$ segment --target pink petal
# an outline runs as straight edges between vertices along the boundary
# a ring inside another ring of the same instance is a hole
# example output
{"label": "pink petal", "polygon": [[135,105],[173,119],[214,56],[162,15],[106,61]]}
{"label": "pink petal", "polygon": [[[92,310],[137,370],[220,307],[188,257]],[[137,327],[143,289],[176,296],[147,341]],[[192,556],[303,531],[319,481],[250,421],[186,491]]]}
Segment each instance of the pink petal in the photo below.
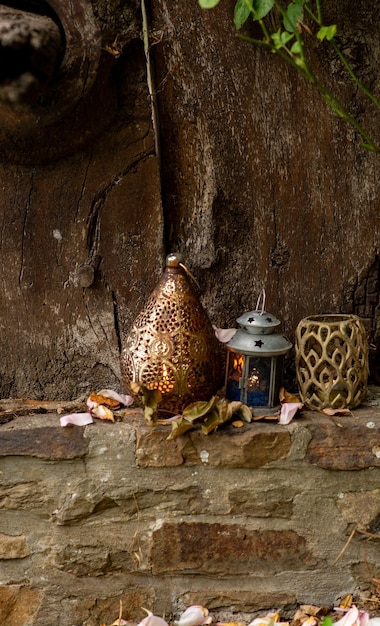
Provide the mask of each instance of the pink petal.
{"label": "pink petal", "polygon": [[150,613],[150,614],[141,621],[138,625],[139,626],[168,626],[168,624],[164,619],[154,615]]}
{"label": "pink petal", "polygon": [[84,426],[94,422],[90,413],[75,413],[73,414],[65,415],[60,418],[60,423],[62,427],[70,425]]}
{"label": "pink petal", "polygon": [[213,325],[213,328],[216,336],[218,340],[222,343],[227,343],[234,336],[237,331],[237,329],[220,329]]}
{"label": "pink petal", "polygon": [[116,401],[125,406],[130,406],[133,402],[134,401],[132,397],[132,396],[124,394],[119,394],[116,392],[110,389],[103,389],[98,392],[97,391],[97,395],[112,399]]}
{"label": "pink petal", "polygon": [[341,619],[334,623],[334,626],[359,626],[360,622],[359,617],[359,611],[355,605],[353,605]]}
{"label": "pink petal", "polygon": [[283,403],[281,406],[279,424],[285,425],[290,423],[292,419],[299,409],[303,407],[303,403]]}
{"label": "pink petal", "polygon": [[201,626],[205,624],[211,624],[212,618],[208,616],[208,610],[200,605],[194,605],[187,608],[181,616],[179,620],[174,622],[175,626]]}

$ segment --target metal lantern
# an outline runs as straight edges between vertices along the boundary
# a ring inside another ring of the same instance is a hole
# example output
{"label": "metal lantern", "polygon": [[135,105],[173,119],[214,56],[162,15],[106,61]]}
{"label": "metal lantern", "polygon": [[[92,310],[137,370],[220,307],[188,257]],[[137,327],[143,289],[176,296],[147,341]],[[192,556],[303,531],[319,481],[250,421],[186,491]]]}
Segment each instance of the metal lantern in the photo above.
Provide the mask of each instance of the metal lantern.
{"label": "metal lantern", "polygon": [[159,407],[176,412],[190,402],[201,400],[209,400],[222,384],[222,365],[220,348],[211,324],[188,277],[181,254],[169,254],[166,259],[166,268],[159,283],[149,298],[145,307],[138,316],[124,341],[121,359],[123,382],[129,392],[131,382],[136,382],[150,389],[160,390],[162,397]]}
{"label": "metal lantern", "polygon": [[[265,302],[265,294],[259,297],[255,310],[244,314],[236,320],[240,327],[227,345],[226,384],[226,396],[229,401],[238,400],[253,408],[266,409],[272,408],[279,404],[279,392],[283,382],[284,355],[288,352],[292,345],[284,335],[274,333],[274,329],[280,325],[280,320],[264,310]],[[258,309],[262,297],[262,309]]]}

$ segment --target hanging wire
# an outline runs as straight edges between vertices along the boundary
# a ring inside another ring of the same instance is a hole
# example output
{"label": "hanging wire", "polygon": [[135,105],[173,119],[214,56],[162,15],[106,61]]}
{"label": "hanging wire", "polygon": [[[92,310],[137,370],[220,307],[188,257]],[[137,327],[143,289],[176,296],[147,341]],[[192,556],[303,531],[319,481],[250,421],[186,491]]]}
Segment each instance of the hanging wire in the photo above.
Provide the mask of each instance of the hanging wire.
{"label": "hanging wire", "polygon": [[262,301],[262,307],[260,313],[260,315],[263,315],[265,311],[265,304],[266,296],[265,289],[262,289],[262,290],[258,297],[256,305],[256,311],[259,311],[260,304]]}
{"label": "hanging wire", "polygon": [[195,277],[185,265],[181,262],[180,261],[179,265],[192,280],[194,282],[200,292],[200,286],[196,278]]}

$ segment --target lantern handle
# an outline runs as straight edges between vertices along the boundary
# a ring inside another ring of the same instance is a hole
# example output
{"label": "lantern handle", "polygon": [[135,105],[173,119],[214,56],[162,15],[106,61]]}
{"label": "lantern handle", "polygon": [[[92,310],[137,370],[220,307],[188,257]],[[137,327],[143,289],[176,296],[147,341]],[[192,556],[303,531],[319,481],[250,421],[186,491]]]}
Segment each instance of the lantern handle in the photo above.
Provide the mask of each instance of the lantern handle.
{"label": "lantern handle", "polygon": [[266,296],[265,289],[262,289],[262,290],[257,300],[256,307],[256,311],[258,311],[260,306],[260,302],[262,301],[262,305],[260,315],[263,315],[265,310],[265,304]]}

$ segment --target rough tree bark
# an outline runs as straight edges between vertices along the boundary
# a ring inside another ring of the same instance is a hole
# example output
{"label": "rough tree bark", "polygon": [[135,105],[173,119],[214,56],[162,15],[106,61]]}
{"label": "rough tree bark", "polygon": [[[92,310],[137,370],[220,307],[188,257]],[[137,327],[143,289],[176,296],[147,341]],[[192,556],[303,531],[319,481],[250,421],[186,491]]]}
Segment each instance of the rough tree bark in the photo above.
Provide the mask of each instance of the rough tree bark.
{"label": "rough tree bark", "polygon": [[41,98],[31,105],[20,102],[17,107],[4,105],[0,124],[1,180],[0,297],[0,391],[2,397],[71,398],[99,387],[119,387],[119,350],[122,333],[128,327],[159,275],[163,258],[162,216],[158,167],[153,135],[138,3],[77,0],[70,2],[52,0],[49,5],[53,9],[65,37],[65,55]]}
{"label": "rough tree bark", "polygon": [[[379,174],[380,156],[363,150],[354,131],[331,111],[313,87],[280,59],[264,50],[237,39],[233,23],[234,0],[223,1],[213,10],[201,10],[196,0],[180,5],[174,0],[152,0],[152,51],[155,62],[157,94],[161,135],[163,199],[168,247],[182,251],[202,284],[205,304],[217,325],[230,326],[243,311],[253,309],[262,287],[267,291],[267,308],[282,320],[284,329],[292,340],[297,322],[306,315],[339,311],[355,312],[364,317],[372,339],[379,335],[380,318],[379,273]],[[380,82],[377,70],[380,52],[379,12],[363,0],[355,3],[324,1],[325,23],[337,23],[341,44],[362,81],[380,97]],[[353,114],[365,124],[379,143],[379,112],[364,99],[327,49],[316,53],[310,40],[313,68],[339,92]]]}

